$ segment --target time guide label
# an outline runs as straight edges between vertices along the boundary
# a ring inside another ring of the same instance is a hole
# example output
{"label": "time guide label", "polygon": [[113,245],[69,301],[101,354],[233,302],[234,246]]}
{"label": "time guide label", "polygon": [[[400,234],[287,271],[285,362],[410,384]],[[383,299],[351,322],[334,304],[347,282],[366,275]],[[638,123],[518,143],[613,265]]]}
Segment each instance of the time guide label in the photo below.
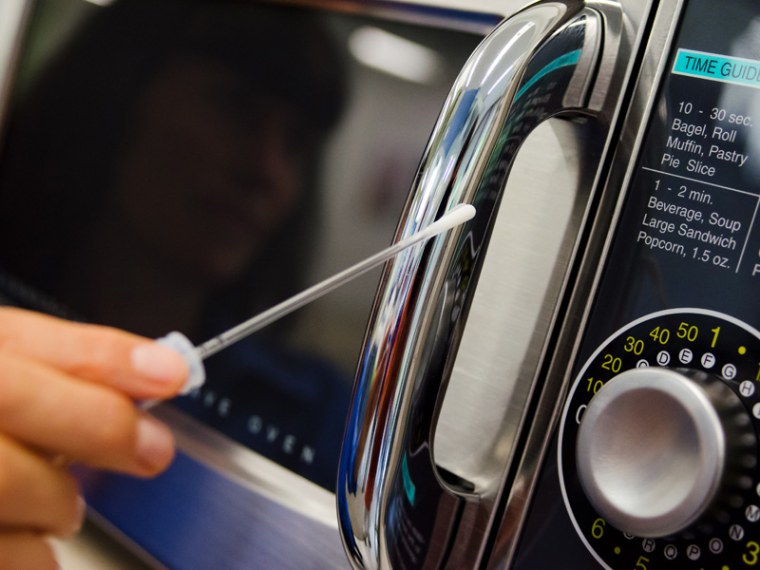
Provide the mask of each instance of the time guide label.
{"label": "time guide label", "polygon": [[760,88],[760,61],[691,50],[679,49],[676,58],[673,68],[672,73],[739,85]]}

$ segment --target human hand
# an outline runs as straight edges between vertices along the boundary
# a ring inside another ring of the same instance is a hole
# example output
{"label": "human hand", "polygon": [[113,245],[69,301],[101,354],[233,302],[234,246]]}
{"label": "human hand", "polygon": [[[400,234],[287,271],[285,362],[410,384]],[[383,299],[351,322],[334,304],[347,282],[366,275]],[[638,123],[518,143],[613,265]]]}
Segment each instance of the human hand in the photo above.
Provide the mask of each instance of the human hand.
{"label": "human hand", "polygon": [[65,464],[78,463],[140,476],[152,476],[166,468],[174,456],[174,439],[168,428],[135,406],[134,400],[170,398],[180,390],[187,375],[186,365],[178,354],[145,338],[107,327],[78,324],[13,308],[0,307],[0,570],[57,568],[51,547],[46,539],[48,535],[64,537],[75,533],[83,523],[84,507],[75,481],[65,468]]}

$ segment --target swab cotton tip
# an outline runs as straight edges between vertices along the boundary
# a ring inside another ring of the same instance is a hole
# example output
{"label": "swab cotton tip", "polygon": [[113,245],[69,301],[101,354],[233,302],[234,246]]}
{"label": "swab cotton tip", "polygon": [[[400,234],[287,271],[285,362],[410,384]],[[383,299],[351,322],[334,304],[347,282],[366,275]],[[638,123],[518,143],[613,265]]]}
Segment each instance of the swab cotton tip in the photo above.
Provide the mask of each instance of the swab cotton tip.
{"label": "swab cotton tip", "polygon": [[419,236],[420,240],[428,237],[432,237],[451,229],[468,221],[474,217],[476,212],[475,207],[470,204],[459,204],[440,218],[428,226],[411,237]]}

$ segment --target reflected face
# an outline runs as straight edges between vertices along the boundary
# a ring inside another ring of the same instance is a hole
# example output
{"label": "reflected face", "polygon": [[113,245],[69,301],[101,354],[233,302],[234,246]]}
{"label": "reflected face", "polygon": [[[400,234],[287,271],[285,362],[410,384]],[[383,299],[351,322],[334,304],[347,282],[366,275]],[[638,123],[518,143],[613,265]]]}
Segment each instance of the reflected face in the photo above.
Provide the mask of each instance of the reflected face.
{"label": "reflected face", "polygon": [[296,112],[271,96],[255,94],[234,72],[202,59],[184,59],[168,65],[138,102],[136,116],[117,176],[114,208],[110,211],[155,260],[182,274],[215,286],[233,278],[246,267],[293,211],[303,190],[305,174],[307,133],[298,133]]}

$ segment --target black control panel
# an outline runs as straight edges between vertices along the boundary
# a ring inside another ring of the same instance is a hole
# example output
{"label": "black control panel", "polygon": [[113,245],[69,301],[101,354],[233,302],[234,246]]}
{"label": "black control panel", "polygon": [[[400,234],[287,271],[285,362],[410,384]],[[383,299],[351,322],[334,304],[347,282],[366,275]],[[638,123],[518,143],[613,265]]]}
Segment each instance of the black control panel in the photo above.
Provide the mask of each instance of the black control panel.
{"label": "black control panel", "polygon": [[750,1],[689,0],[683,8],[668,62],[626,193],[625,202],[583,339],[572,385],[542,470],[515,561],[514,568],[702,569],[735,570],[760,566],[760,468],[758,464],[760,361],[760,77],[760,5]]}

